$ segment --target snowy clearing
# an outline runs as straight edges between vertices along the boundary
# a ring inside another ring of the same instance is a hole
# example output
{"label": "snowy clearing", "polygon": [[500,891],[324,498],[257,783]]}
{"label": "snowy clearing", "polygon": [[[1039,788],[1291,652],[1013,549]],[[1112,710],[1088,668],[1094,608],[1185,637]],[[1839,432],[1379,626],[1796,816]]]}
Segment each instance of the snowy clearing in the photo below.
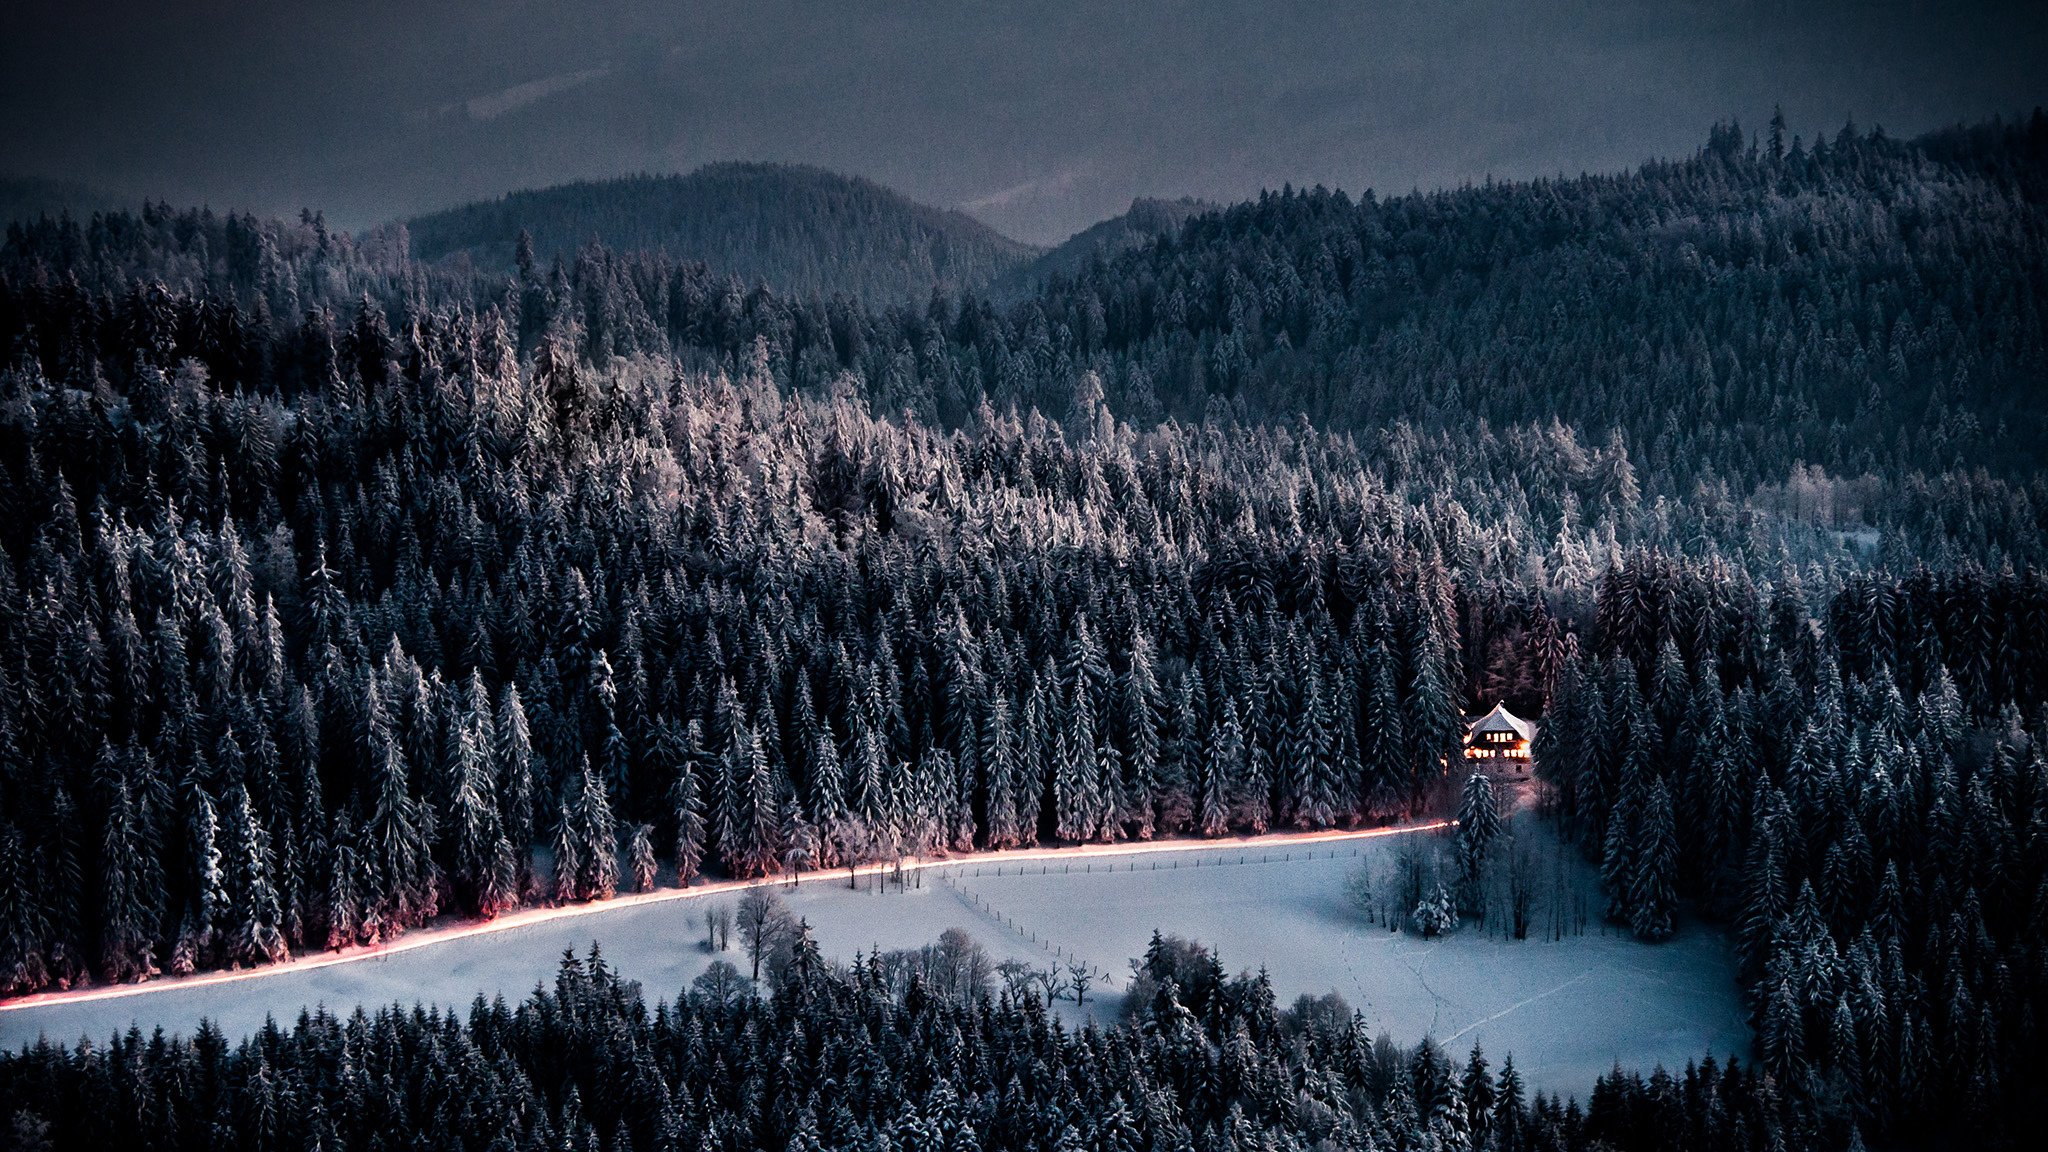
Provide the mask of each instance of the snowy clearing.
{"label": "snowy clearing", "polygon": [[[1510,1051],[1532,1087],[1582,1096],[1612,1064],[1678,1066],[1705,1053],[1746,1052],[1748,1042],[1727,945],[1717,932],[1689,923],[1668,943],[1650,947],[1588,923],[1583,934],[1554,939],[1513,940],[1472,928],[1433,942],[1368,923],[1346,898],[1346,881],[1364,859],[1384,873],[1431,837],[1420,835],[1316,844],[1227,844],[1205,848],[938,865],[907,876],[904,886],[819,878],[777,891],[832,956],[925,945],[949,927],[964,927],[998,961],[1012,957],[1038,966],[1078,959],[1102,974],[1085,1009],[1063,1000],[1062,1017],[1114,1019],[1131,958],[1141,954],[1155,928],[1217,947],[1228,970],[1266,967],[1284,1004],[1298,994],[1336,992],[1404,1044],[1430,1034],[1461,1052],[1479,1041],[1496,1061]],[[607,962],[657,996],[673,997],[713,961],[704,946],[703,909],[737,899],[729,895],[613,906],[346,962],[218,983],[164,984],[114,998],[15,1006],[0,1014],[0,1045],[15,1047],[38,1039],[102,1038],[132,1025],[188,1031],[208,1017],[232,1037],[319,1003],[339,1012],[391,1003],[465,1006],[479,993],[516,1000],[551,977],[563,951],[600,945]],[[1542,824],[1517,818],[1518,836],[1581,893],[1592,880],[1576,860],[1563,860]],[[748,967],[736,942],[723,958]]]}

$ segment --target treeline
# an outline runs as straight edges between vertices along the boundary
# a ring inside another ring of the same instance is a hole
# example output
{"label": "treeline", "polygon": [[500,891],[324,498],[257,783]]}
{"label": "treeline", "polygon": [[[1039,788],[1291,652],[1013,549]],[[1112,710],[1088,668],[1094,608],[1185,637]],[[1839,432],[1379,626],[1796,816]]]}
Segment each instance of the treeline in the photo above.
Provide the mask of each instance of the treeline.
{"label": "treeline", "polygon": [[319,380],[366,297],[391,329],[439,306],[499,315],[521,357],[547,343],[599,362],[613,355],[664,354],[738,374],[757,361],[784,391],[820,396],[848,377],[885,413],[951,427],[970,422],[979,405],[1085,418],[1097,386],[1116,413],[1143,428],[1166,416],[1199,422],[1214,409],[1262,421],[1308,417],[1325,430],[1376,430],[1396,421],[1468,437],[1559,420],[1595,444],[1616,430],[1632,445],[1649,495],[1687,501],[1726,485],[1737,503],[1761,484],[1785,484],[1799,464],[1876,486],[1826,493],[1817,511],[1848,523],[1901,521],[1923,486],[1973,485],[1943,502],[1949,522],[2021,520],[2037,531],[2043,417],[2029,398],[2048,366],[2047,265],[2048,116],[1902,141],[1846,128],[1831,140],[1747,142],[1735,126],[1718,129],[1698,155],[1621,175],[1499,184],[1391,198],[1293,190],[1190,219],[1174,235],[1095,265],[1003,310],[975,297],[936,296],[923,308],[866,306],[856,299],[777,295],[659,255],[590,249],[507,276],[459,276],[408,261],[400,236],[337,236],[311,215],[294,227],[165,208],[12,228],[0,261],[0,346],[34,352],[48,377],[84,387],[134,370],[122,346],[145,334],[163,358],[197,357],[222,386]]}
{"label": "treeline", "polygon": [[1747,603],[1709,573],[1639,555],[1604,581],[1591,651],[1566,657],[1538,740],[1537,759],[1561,826],[1601,863],[1612,917],[1651,941],[1671,934],[1682,897],[1735,929],[1763,1064],[1781,1090],[1852,1117],[1867,1133],[1934,1143],[1959,1130],[2015,1140],[2048,1054],[2040,1024],[2048,982],[2048,712],[2042,706],[2048,587],[2039,573],[1868,574],[1812,596],[1790,583]]}
{"label": "treeline", "polygon": [[1225,977],[1211,952],[1157,938],[1139,969],[1150,994],[1127,1025],[1066,1030],[1032,993],[936,992],[915,975],[899,995],[879,957],[834,972],[804,934],[765,998],[721,962],[688,993],[652,1009],[599,958],[565,957],[554,985],[516,1006],[478,1000],[466,1014],[392,1008],[343,1020],[318,1012],[235,1043],[208,1027],[189,1037],[125,1035],[71,1049],[46,1043],[0,1057],[0,1108],[17,1148],[308,1148],[365,1150],[403,1143],[443,1149],[809,1150],[860,1147],[946,1150],[1342,1148],[1539,1150],[1842,1147],[1847,1130],[1787,1120],[1768,1079],[1741,1065],[1709,1059],[1678,1074],[1603,1077],[1586,1106],[1528,1092],[1510,1057],[1496,1072],[1478,1048],[1459,1061],[1429,1042],[1403,1052],[1332,996],[1280,1007],[1262,976]]}

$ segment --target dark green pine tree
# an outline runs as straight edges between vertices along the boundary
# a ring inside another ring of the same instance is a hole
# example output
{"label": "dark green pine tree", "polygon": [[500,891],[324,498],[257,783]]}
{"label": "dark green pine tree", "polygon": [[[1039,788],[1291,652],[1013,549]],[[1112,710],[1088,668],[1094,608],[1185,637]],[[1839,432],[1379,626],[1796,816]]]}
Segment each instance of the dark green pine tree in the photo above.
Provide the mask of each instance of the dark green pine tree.
{"label": "dark green pine tree", "polygon": [[602,778],[594,772],[587,756],[579,761],[578,771],[565,776],[558,811],[555,841],[554,890],[557,901],[581,901],[610,898],[616,891],[619,874],[617,825]]}
{"label": "dark green pine tree", "polygon": [[112,787],[102,847],[100,977],[115,984],[156,975],[156,931],[161,919],[161,878],[123,767],[117,763],[111,767]]}
{"label": "dark green pine tree", "polygon": [[872,725],[860,721],[855,729],[852,760],[848,765],[848,806],[851,814],[852,836],[862,844],[856,855],[868,856],[875,850],[873,846],[885,838],[891,824],[892,814],[883,741]]}
{"label": "dark green pine tree", "polygon": [[1746,978],[1754,979],[1764,968],[1777,925],[1790,907],[1784,848],[1780,836],[1780,798],[1767,777],[1758,776],[1750,805],[1751,823],[1742,875],[1741,912],[1737,925],[1737,952]]}
{"label": "dark green pine tree", "polygon": [[1029,842],[1035,842],[1048,830],[1043,827],[1047,817],[1046,798],[1051,787],[1049,763],[1052,759],[1054,740],[1050,730],[1054,676],[1042,671],[1026,697],[1019,728],[1017,786],[1014,794],[1017,800],[1019,824]]}
{"label": "dark green pine tree", "polygon": [[1166,727],[1162,735],[1157,788],[1155,795],[1156,831],[1169,835],[1179,834],[1190,827],[1194,818],[1195,794],[1204,748],[1196,704],[1199,694],[1199,675],[1190,668],[1171,691],[1172,704]]}
{"label": "dark green pine tree", "polygon": [[1463,710],[1446,644],[1433,611],[1416,610],[1410,627],[1409,678],[1403,704],[1403,727],[1410,744],[1414,779],[1424,781],[1446,778],[1461,758],[1464,730]]}
{"label": "dark green pine tree", "polygon": [[579,779],[574,776],[566,776],[563,783],[563,795],[559,798],[553,823],[552,852],[552,895],[555,903],[569,903],[578,900],[578,883],[583,864],[580,855],[582,848],[574,823],[568,794]]}
{"label": "dark green pine tree", "polygon": [[1503,830],[1492,783],[1484,772],[1475,770],[1469,774],[1462,791],[1458,815],[1457,840],[1461,903],[1468,914],[1477,914],[1483,907],[1482,885],[1485,861]]}
{"label": "dark green pine tree", "polygon": [[1651,782],[1643,805],[1635,820],[1635,843],[1630,853],[1628,920],[1631,930],[1640,940],[1659,941],[1669,938],[1674,928],[1676,898],[1675,881],[1678,864],[1678,845],[1670,795],[1662,776]]}
{"label": "dark green pine tree", "polygon": [[48,984],[49,974],[46,956],[46,930],[41,905],[33,889],[29,868],[29,855],[23,837],[12,822],[0,816],[0,995],[16,995],[35,991]]}
{"label": "dark green pine tree", "polygon": [[1095,836],[1102,799],[1097,774],[1095,716],[1085,674],[1070,680],[1065,705],[1053,726],[1052,796],[1055,814],[1055,834],[1064,841],[1079,842]]}
{"label": "dark green pine tree", "polygon": [[374,780],[375,793],[363,832],[363,857],[373,889],[363,894],[368,919],[380,934],[398,932],[424,922],[437,911],[435,868],[421,804],[410,792],[405,759],[395,740],[382,740],[382,754]]}
{"label": "dark green pine tree", "polygon": [[453,720],[449,761],[453,791],[448,819],[450,878],[458,900],[473,914],[489,919],[517,903],[519,884],[517,863],[510,841],[504,836],[493,763],[495,740],[490,703],[480,672],[473,670]]}
{"label": "dark green pine tree", "polygon": [[1290,706],[1275,659],[1267,658],[1253,662],[1240,712],[1245,752],[1244,771],[1232,779],[1231,793],[1234,819],[1255,834],[1263,834],[1274,822],[1276,790],[1282,792],[1281,802],[1291,804],[1293,796],[1287,789],[1276,789],[1285,727],[1285,715]]}
{"label": "dark green pine tree", "polygon": [[255,815],[247,791],[239,784],[232,784],[223,800],[224,820],[222,852],[226,867],[230,900],[227,935],[222,945],[231,966],[271,964],[287,960],[289,953],[282,930],[282,908],[273,882],[274,858],[267,833]]}
{"label": "dark green pine tree", "polygon": [[604,778],[593,771],[587,759],[581,763],[581,778],[575,793],[572,815],[580,843],[579,899],[608,899],[616,892],[619,876],[619,841],[617,825]]}
{"label": "dark green pine tree", "polygon": [[1412,776],[1395,660],[1384,640],[1385,611],[1378,609],[1378,623],[1366,648],[1363,662],[1364,684],[1360,733],[1361,772],[1365,793],[1360,799],[1361,809],[1370,816],[1383,819],[1399,814],[1413,799],[1415,781]]}
{"label": "dark green pine tree", "polygon": [[1196,826],[1202,835],[1212,837],[1224,835],[1230,827],[1230,781],[1244,775],[1246,757],[1244,733],[1234,698],[1226,699],[1219,718],[1212,726],[1206,754],[1201,758],[1196,805]]}
{"label": "dark green pine tree", "polygon": [[1479,1045],[1475,1042],[1460,1082],[1460,1090],[1467,1112],[1467,1126],[1472,1148],[1486,1148],[1497,1102],[1496,1086],[1487,1061]]}
{"label": "dark green pine tree", "polygon": [[1110,674],[1085,615],[1076,614],[1060,683],[1063,697],[1053,724],[1052,798],[1055,817],[1055,833],[1060,839],[1077,842],[1092,839],[1105,830],[1111,798],[1103,772],[1101,720]]}
{"label": "dark green pine tree", "polygon": [[1606,917],[1614,922],[1627,923],[1630,918],[1632,892],[1631,883],[1636,871],[1635,850],[1640,839],[1637,829],[1639,809],[1638,788],[1633,770],[1625,769],[1624,786],[1607,818],[1600,864],[1600,873],[1606,897]]}
{"label": "dark green pine tree", "polygon": [[1298,826],[1314,829],[1328,828],[1336,822],[1338,810],[1337,777],[1328,737],[1333,727],[1326,703],[1326,695],[1317,660],[1302,652],[1297,706],[1285,720],[1285,750],[1286,776],[1293,781],[1294,802],[1292,820]]}
{"label": "dark green pine tree", "polygon": [[1157,819],[1155,803],[1159,791],[1160,731],[1160,700],[1151,638],[1141,629],[1134,629],[1131,636],[1129,666],[1119,680],[1118,730],[1123,758],[1123,784],[1127,801],[1125,814],[1137,839],[1148,840],[1154,835]]}
{"label": "dark green pine tree", "polygon": [[653,844],[652,829],[650,825],[642,823],[633,826],[627,850],[628,863],[633,882],[633,892],[645,893],[653,890],[658,870],[658,864]]}
{"label": "dark green pine tree", "polygon": [[1597,784],[1593,762],[1594,734],[1598,730],[1597,693],[1577,652],[1569,652],[1559,668],[1553,695],[1531,748],[1535,771],[1551,787],[1556,818],[1566,838],[1586,846],[1593,821],[1589,810],[1597,801]]}
{"label": "dark green pine tree", "polygon": [[1526,1146],[1524,1142],[1524,1127],[1527,1117],[1524,1105],[1524,1085],[1511,1053],[1504,1058],[1497,1084],[1494,1108],[1489,1126],[1490,1147],[1502,1152],[1522,1152]]}
{"label": "dark green pine tree", "polygon": [[699,743],[699,723],[694,718],[680,727],[672,716],[659,721],[657,760],[666,765],[670,775],[669,807],[672,830],[672,858],[679,886],[688,887],[701,870],[704,858],[706,831],[701,779],[702,755]]}
{"label": "dark green pine tree", "polygon": [[321,902],[324,910],[325,946],[332,951],[364,941],[367,912],[363,901],[368,887],[365,883],[366,866],[359,853],[354,828],[348,812],[338,813],[332,839],[332,854],[327,886]]}
{"label": "dark green pine tree", "polygon": [[1010,717],[1010,700],[1004,692],[991,692],[986,714],[978,728],[983,744],[979,759],[983,774],[984,834],[985,846],[991,849],[1016,847],[1028,842],[1032,832],[1020,814],[1019,795],[1024,786],[1020,778],[1019,752]]}
{"label": "dark green pine tree", "polygon": [[525,710],[516,684],[507,683],[501,691],[493,734],[495,738],[494,763],[504,834],[515,850],[523,882],[530,871],[530,849],[535,840],[536,822],[535,796],[536,788],[532,770],[533,748]]}
{"label": "dark green pine tree", "polygon": [[723,846],[726,865],[735,877],[765,876],[779,865],[781,855],[779,793],[758,731],[743,725],[735,735],[736,755],[733,768],[737,810],[733,838]]}
{"label": "dark green pine tree", "polygon": [[189,871],[186,883],[186,905],[172,957],[172,971],[187,975],[200,965],[209,962],[228,917],[229,902],[221,850],[217,808],[196,771],[189,772],[180,791],[186,819]]}

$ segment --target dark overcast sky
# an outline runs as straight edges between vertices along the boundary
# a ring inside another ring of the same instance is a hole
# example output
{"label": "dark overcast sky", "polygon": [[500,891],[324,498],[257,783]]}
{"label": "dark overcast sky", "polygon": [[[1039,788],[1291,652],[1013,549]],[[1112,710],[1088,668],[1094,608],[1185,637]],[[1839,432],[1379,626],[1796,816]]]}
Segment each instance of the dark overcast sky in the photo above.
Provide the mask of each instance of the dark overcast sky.
{"label": "dark overcast sky", "polygon": [[1357,4],[1162,0],[1093,4],[751,0],[502,0],[468,4],[375,0],[11,0],[0,38],[0,173],[76,179],[118,193],[285,213],[310,204],[350,227],[516,188],[641,170],[679,171],[722,158],[804,161],[870,177],[928,202],[965,208],[1019,239],[1053,242],[1147,194],[1236,199],[1285,182],[1398,192],[1485,178],[1614,169],[1696,148],[1713,120],[1733,115],[1760,129],[1775,102],[1808,137],[1849,117],[1902,134],[2048,103],[2048,4],[1927,0],[1393,0]]}

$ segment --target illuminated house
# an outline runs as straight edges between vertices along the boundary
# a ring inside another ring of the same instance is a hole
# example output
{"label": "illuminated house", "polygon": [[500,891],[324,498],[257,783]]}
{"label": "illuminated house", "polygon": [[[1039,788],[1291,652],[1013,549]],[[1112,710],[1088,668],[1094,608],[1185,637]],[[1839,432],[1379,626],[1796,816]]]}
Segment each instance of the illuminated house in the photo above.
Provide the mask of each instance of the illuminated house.
{"label": "illuminated house", "polygon": [[1465,758],[1497,772],[1527,773],[1534,727],[1531,722],[1515,716],[1498,703],[1492,710],[1469,724],[1464,753]]}

